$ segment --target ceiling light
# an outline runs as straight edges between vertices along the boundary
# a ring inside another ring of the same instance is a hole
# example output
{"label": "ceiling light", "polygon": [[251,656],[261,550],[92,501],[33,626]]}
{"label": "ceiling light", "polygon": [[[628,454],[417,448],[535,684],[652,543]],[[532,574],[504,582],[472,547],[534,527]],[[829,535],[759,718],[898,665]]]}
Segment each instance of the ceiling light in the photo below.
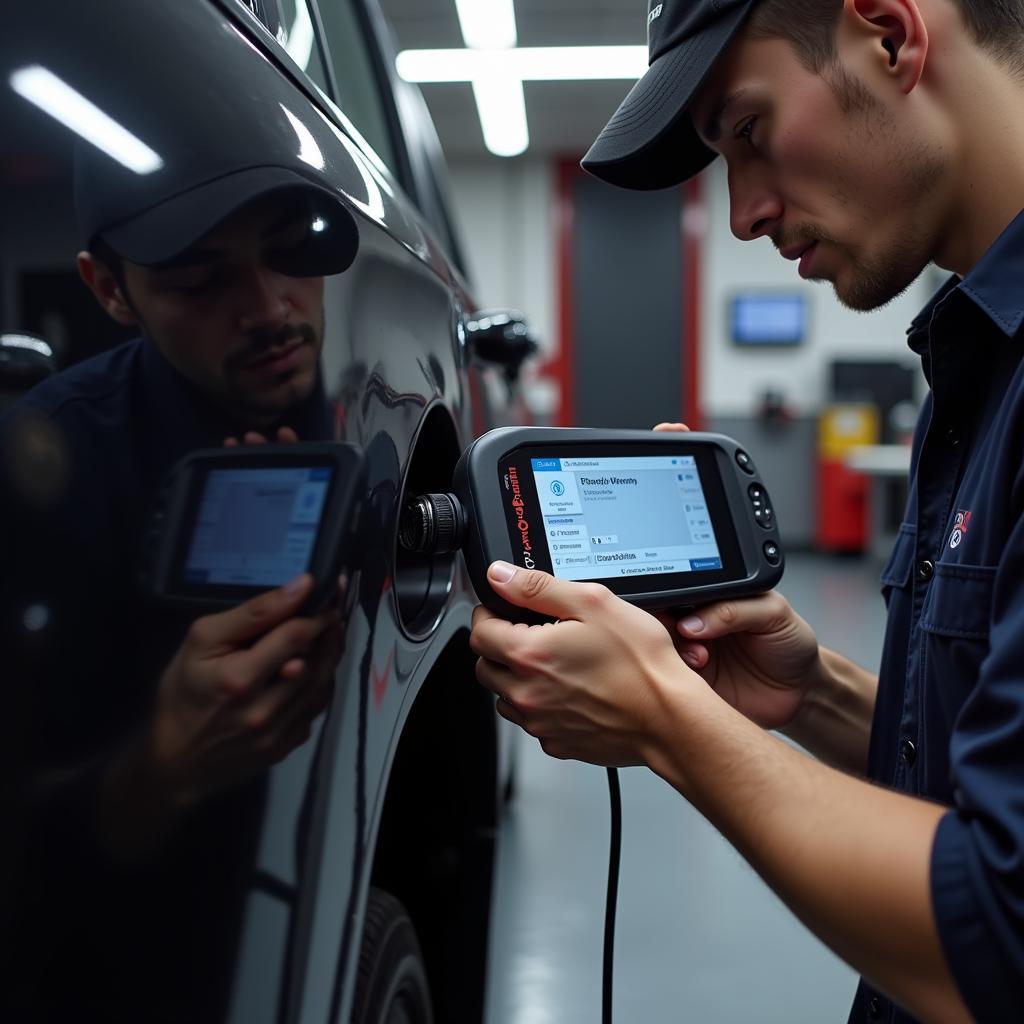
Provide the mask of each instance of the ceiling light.
{"label": "ceiling light", "polygon": [[456,7],[463,37],[467,47],[487,49],[510,48],[516,46],[517,36],[513,0],[455,0]]}
{"label": "ceiling light", "polygon": [[9,80],[14,91],[127,168],[139,174],[148,174],[161,168],[164,163],[157,153],[53,73],[40,65],[32,65],[13,72]]}
{"label": "ceiling light", "polygon": [[646,72],[648,57],[647,46],[614,46],[544,47],[526,47],[504,50],[443,49],[405,50],[398,55],[396,65],[400,76],[407,81],[418,83],[471,81],[483,74],[499,74],[522,81],[533,81],[638,79]]}
{"label": "ceiling light", "polygon": [[529,138],[523,90],[521,81],[496,74],[479,76],[473,80],[473,90],[478,110],[485,143],[489,151],[499,156],[510,157],[525,152],[529,143]]}

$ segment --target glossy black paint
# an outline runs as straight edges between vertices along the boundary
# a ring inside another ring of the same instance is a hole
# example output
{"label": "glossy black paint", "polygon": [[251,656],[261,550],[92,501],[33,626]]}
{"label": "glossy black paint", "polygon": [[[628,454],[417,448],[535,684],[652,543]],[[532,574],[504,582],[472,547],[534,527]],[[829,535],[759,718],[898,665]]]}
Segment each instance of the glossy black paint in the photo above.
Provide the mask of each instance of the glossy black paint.
{"label": "glossy black paint", "polygon": [[[24,95],[25,70],[65,84],[144,144],[157,160],[150,171],[116,170],[122,191],[142,196],[168,179],[239,164],[299,163],[349,209],[358,231],[358,249],[351,269],[326,281],[322,373],[338,440],[356,443],[367,454],[370,527],[332,706],[311,740],[271,773],[266,813],[232,977],[229,1022],[348,1021],[364,908],[370,880],[396,893],[410,910],[424,946],[439,1021],[475,1021],[482,1014],[491,859],[504,755],[491,700],[474,682],[466,634],[475,600],[461,561],[396,558],[397,513],[407,488],[445,490],[459,453],[476,435],[509,413],[488,403],[488,394],[502,395],[527,351],[479,345],[475,357],[465,338],[473,307],[446,212],[440,150],[417,91],[396,79],[378,9],[357,0],[400,146],[397,178],[348,134],[344,116],[238,0],[184,0],[155,4],[107,0],[100,6],[42,0],[6,10],[0,41],[0,332],[33,331],[52,344],[63,367],[122,337],[74,280],[74,254],[82,243],[71,200],[72,154],[80,135]],[[28,316],[27,281],[49,273],[52,307]]]}

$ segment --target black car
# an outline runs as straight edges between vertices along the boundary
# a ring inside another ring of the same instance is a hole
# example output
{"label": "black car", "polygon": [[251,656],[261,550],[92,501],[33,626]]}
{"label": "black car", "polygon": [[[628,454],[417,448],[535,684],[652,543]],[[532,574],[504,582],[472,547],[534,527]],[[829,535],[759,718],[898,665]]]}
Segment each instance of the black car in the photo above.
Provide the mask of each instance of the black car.
{"label": "black car", "polygon": [[[77,278],[74,255],[82,245],[74,203],[75,150],[118,162],[124,184],[246,151],[294,162],[341,201],[356,228],[356,255],[349,269],[326,279],[321,370],[335,436],[372,454],[367,499],[373,513],[332,702],[310,739],[268,774],[258,832],[235,881],[244,889],[240,919],[219,974],[224,1020],[232,1022],[479,1021],[483,1017],[492,863],[511,750],[488,693],[476,685],[467,636],[475,600],[459,556],[407,554],[397,542],[399,511],[414,493],[447,490],[458,455],[474,436],[512,416],[508,402],[519,365],[533,347],[517,314],[482,318],[474,307],[451,220],[438,141],[417,90],[397,78],[385,24],[372,0],[187,0],[85,4],[40,0],[6,9],[0,41],[0,232],[0,335],[9,336],[5,394],[119,344],[132,334],[106,317]],[[27,958],[6,960],[41,998],[70,977],[61,960],[48,960],[45,942]],[[23,607],[15,585],[4,635],[36,628],[39,609]],[[21,750],[18,699],[5,705],[10,744],[31,776],[31,752]],[[11,839],[12,891],[34,855],[30,839]],[[184,1003],[178,1012],[136,1006],[133,1020],[199,1020]],[[120,1019],[83,998],[79,1020]],[[59,914],[33,930],[58,936],[65,923]],[[26,345],[44,361],[25,373]],[[6,654],[8,698],[18,683]],[[130,939],[143,949],[153,936],[145,929]]]}

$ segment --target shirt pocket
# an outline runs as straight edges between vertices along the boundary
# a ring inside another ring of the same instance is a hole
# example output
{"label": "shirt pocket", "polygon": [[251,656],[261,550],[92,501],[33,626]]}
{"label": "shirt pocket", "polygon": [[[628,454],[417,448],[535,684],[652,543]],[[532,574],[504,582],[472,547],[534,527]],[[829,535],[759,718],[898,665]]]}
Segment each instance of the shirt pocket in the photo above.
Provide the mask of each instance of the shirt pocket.
{"label": "shirt pocket", "polygon": [[988,653],[993,595],[997,567],[938,562],[922,609],[921,630],[924,657],[922,687],[925,741],[934,755],[929,757],[932,776],[925,791],[948,785],[949,769],[947,762],[949,740],[961,709],[977,684],[982,663]]}
{"label": "shirt pocket", "polygon": [[985,641],[986,647],[990,628],[992,597],[997,567],[937,562],[934,568],[934,574],[922,612],[921,629],[937,636]]}

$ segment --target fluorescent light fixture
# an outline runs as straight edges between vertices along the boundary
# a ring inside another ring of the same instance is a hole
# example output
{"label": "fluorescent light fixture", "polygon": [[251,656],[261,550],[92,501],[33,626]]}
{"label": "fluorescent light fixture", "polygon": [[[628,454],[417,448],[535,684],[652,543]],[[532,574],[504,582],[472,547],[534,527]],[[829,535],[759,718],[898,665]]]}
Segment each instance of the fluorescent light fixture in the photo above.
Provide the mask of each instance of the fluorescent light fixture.
{"label": "fluorescent light fixture", "polygon": [[466,46],[472,48],[491,49],[510,48],[516,46],[517,36],[513,0],[455,0],[460,25]]}
{"label": "fluorescent light fixture", "polygon": [[478,110],[485,143],[489,151],[498,156],[508,157],[517,155],[527,150],[529,138],[523,90],[521,81],[497,74],[479,76],[473,80],[473,90]]}
{"label": "fluorescent light fixture", "polygon": [[49,70],[39,65],[31,65],[13,72],[9,80],[14,91],[128,169],[141,175],[154,172],[164,166],[161,157],[143,142]]}
{"label": "fluorescent light fixture", "polygon": [[409,82],[424,83],[474,81],[478,76],[499,74],[522,81],[598,80],[636,80],[646,72],[648,65],[647,46],[526,47],[504,50],[441,49],[407,50],[397,55],[396,66],[401,77]]}

